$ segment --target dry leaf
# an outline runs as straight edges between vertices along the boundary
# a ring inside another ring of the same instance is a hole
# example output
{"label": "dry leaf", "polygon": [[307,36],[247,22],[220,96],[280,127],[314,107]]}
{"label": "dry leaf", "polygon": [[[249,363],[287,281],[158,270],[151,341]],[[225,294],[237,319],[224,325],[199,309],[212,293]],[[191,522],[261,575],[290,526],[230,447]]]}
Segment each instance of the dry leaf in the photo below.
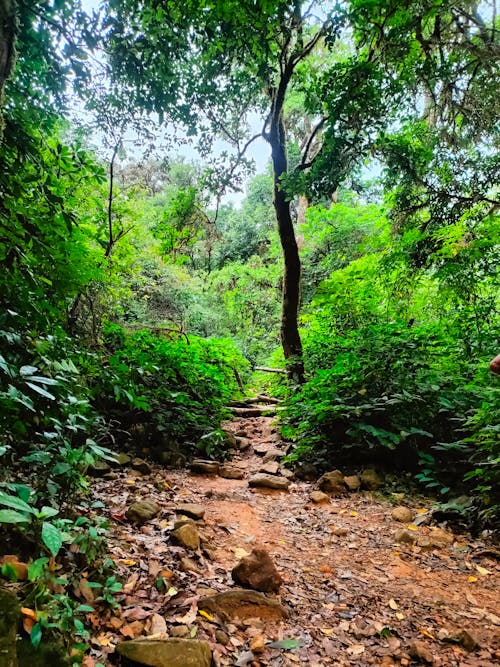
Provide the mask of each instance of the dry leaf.
{"label": "dry leaf", "polygon": [[213,618],[210,614],[203,610],[199,610],[198,613],[209,621],[214,621],[214,616]]}
{"label": "dry leaf", "polygon": [[350,512],[350,516],[354,517],[358,516],[358,512],[353,510],[353,511]]}
{"label": "dry leaf", "polygon": [[413,531],[418,531],[418,527],[417,526],[413,524],[409,524],[408,526],[407,524],[407,529]]}
{"label": "dry leaf", "polygon": [[365,650],[365,646],[361,644],[355,644],[348,647],[347,647],[346,651],[349,655],[353,655],[353,656],[362,654]]}
{"label": "dry leaf", "polygon": [[130,594],[134,589],[137,583],[139,578],[139,574],[135,573],[128,579],[127,583],[123,585],[123,592],[127,594]]}
{"label": "dry leaf", "polygon": [[165,619],[161,615],[154,613],[148,620],[146,627],[146,631],[148,635],[159,634],[167,634],[167,627]]}
{"label": "dry leaf", "polygon": [[36,622],[33,618],[25,616],[24,618],[23,616],[23,627],[25,631],[27,634],[31,634],[31,632]]}
{"label": "dry leaf", "polygon": [[320,628],[321,633],[327,636],[333,636],[334,634],[334,630],[329,628]]}
{"label": "dry leaf", "polygon": [[20,611],[23,616],[31,619],[35,621],[36,622],[38,621],[38,617],[37,613],[33,610],[29,608],[25,607],[21,607]]}
{"label": "dry leaf", "polygon": [[431,638],[429,639],[435,640],[435,639],[434,635],[424,628],[422,627],[420,628],[419,629],[419,633],[426,637]]}
{"label": "dry leaf", "polygon": [[233,550],[235,556],[239,559],[247,557],[251,554],[244,549],[239,547],[235,547],[231,550]]}
{"label": "dry leaf", "polygon": [[395,600],[391,598],[388,603],[389,607],[394,610],[395,610],[399,609],[398,605]]}
{"label": "dry leaf", "polygon": [[405,617],[403,613],[399,612],[398,611],[395,615],[396,619],[400,621],[402,621]]}
{"label": "dry leaf", "polygon": [[472,575],[468,577],[468,582],[473,583],[477,582],[478,580],[479,579],[475,576],[472,576]]}
{"label": "dry leaf", "polygon": [[136,561],[135,560],[127,559],[120,559],[118,562],[121,564],[131,566],[136,565]]}
{"label": "dry leaf", "polygon": [[479,565],[476,565],[475,567],[479,574],[483,575],[481,576],[486,576],[490,574],[491,574],[491,572],[485,568]]}

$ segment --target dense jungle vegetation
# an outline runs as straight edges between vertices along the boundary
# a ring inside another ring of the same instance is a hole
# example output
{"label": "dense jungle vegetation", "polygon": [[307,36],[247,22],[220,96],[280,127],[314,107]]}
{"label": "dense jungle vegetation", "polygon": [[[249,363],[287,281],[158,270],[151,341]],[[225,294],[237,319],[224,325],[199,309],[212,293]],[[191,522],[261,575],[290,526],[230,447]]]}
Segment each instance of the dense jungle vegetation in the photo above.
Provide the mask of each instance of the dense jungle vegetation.
{"label": "dense jungle vegetation", "polygon": [[[169,465],[180,465],[195,455],[224,458],[228,448],[221,426],[229,400],[258,387],[283,398],[282,434],[290,444],[290,465],[313,463],[319,471],[342,464],[357,469],[372,463],[387,471],[405,471],[447,507],[456,507],[477,530],[492,525],[499,512],[500,386],[487,364],[500,350],[499,284],[498,19],[490,4],[463,0],[312,2],[269,0],[104,1],[99,12],[84,12],[78,0],[0,0],[0,83],[2,90],[0,214],[0,536],[11,552],[30,562],[24,601],[39,612],[30,632],[33,645],[57,628],[76,641],[76,663],[86,648],[85,606],[71,598],[72,583],[84,567],[101,592],[100,605],[111,604],[120,585],[104,555],[106,522],[94,524],[74,512],[75,496],[84,504],[91,468],[124,448]],[[266,170],[256,174],[247,151],[259,139],[271,155]],[[284,368],[287,375],[253,372],[256,365]],[[4,579],[20,576],[12,563],[1,565]],[[196,158],[186,157],[186,141],[198,151]],[[238,203],[231,203],[230,192],[240,192]]]}

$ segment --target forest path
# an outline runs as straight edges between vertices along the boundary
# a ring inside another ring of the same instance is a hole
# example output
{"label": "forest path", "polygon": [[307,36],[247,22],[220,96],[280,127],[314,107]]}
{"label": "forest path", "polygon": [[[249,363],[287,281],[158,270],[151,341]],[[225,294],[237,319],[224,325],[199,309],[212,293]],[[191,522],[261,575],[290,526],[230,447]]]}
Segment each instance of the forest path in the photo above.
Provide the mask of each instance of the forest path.
{"label": "forest path", "polygon": [[[146,635],[193,637],[210,642],[216,665],[275,665],[346,666],[432,664],[438,667],[490,667],[500,660],[497,563],[492,554],[467,535],[458,536],[423,526],[407,531],[418,536],[421,545],[402,545],[395,542],[395,533],[406,527],[392,518],[394,507],[389,500],[368,492],[357,492],[316,505],[309,498],[314,485],[294,480],[287,491],[249,488],[248,477],[262,469],[265,452],[282,446],[271,417],[239,418],[225,427],[249,440],[251,446],[237,453],[231,464],[245,473],[244,479],[226,479],[219,476],[194,474],[184,470],[166,470],[157,465],[145,476],[126,468],[112,474],[113,479],[97,480],[92,489],[93,499],[102,501],[113,523],[107,548],[126,582],[120,608],[94,618],[93,653],[85,659],[88,667],[99,661],[109,664],[119,663],[113,649],[117,642]],[[283,581],[278,594],[268,596],[281,602],[289,617],[276,621],[258,610],[251,619],[226,619],[199,609],[200,598],[237,588],[231,576],[232,567],[255,547],[263,547],[275,563]],[[184,503],[200,504],[205,516],[194,524],[202,539],[202,549],[188,550],[171,538]],[[132,502],[143,499],[156,502],[161,511],[156,517],[140,526],[127,520],[124,514]],[[422,502],[404,497],[404,504],[417,514]]]}

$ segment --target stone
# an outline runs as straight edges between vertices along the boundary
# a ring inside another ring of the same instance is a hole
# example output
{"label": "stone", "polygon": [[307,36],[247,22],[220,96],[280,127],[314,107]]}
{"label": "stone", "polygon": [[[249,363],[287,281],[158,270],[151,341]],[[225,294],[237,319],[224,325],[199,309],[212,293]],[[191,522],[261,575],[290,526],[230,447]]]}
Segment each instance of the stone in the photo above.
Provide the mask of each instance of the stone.
{"label": "stone", "polygon": [[126,512],[126,517],[132,521],[141,524],[152,519],[158,515],[161,509],[159,505],[153,501],[145,500],[133,502]]}
{"label": "stone", "polygon": [[187,523],[171,531],[171,535],[179,545],[191,550],[197,550],[200,546],[200,537],[196,527],[193,523]]}
{"label": "stone", "polygon": [[391,515],[392,519],[396,521],[408,524],[412,522],[414,517],[413,512],[407,507],[403,506],[399,506],[394,508]]}
{"label": "stone", "polygon": [[20,616],[20,607],[16,597],[13,593],[0,587],[0,664],[4,667],[17,667],[16,635]]}
{"label": "stone", "polygon": [[191,462],[190,468],[192,472],[202,474],[210,474],[217,475],[219,471],[220,465],[218,462],[211,461],[199,459],[196,459]]}
{"label": "stone", "polygon": [[169,638],[160,640],[136,639],[118,643],[115,649],[118,654],[127,659],[140,665],[146,665],[152,667],[210,667],[212,660],[212,652],[208,642],[192,639]]}
{"label": "stone", "polygon": [[194,519],[199,520],[203,519],[205,512],[204,507],[198,504],[192,503],[184,503],[177,506],[175,510],[177,514],[185,515]]}
{"label": "stone", "polygon": [[134,458],[131,463],[131,468],[144,475],[148,475],[152,472],[152,468],[150,464],[140,458]]}
{"label": "stone", "polygon": [[417,543],[423,550],[431,550],[435,548],[444,548],[452,545],[454,541],[453,536],[441,528],[431,527],[429,534],[419,536]]}
{"label": "stone", "polygon": [[294,471],[286,468],[281,467],[281,475],[287,479],[292,480],[294,480],[295,479],[295,475]]}
{"label": "stone", "polygon": [[196,562],[190,558],[186,557],[180,558],[180,567],[182,571],[187,572],[191,572],[199,574],[200,570]]}
{"label": "stone", "polygon": [[266,463],[265,463],[259,468],[259,472],[262,472],[267,474],[274,475],[278,474],[280,467],[279,463],[274,461],[270,461]]}
{"label": "stone", "polygon": [[225,646],[229,643],[230,639],[230,638],[227,633],[221,630],[216,630],[215,633],[215,639],[220,645]]}
{"label": "stone", "polygon": [[375,491],[383,485],[383,481],[380,475],[373,469],[367,469],[362,472],[360,477],[362,489],[363,488],[370,491]]}
{"label": "stone", "polygon": [[177,625],[170,628],[169,633],[171,637],[183,638],[188,636],[190,634],[190,630],[188,626],[186,625]]}
{"label": "stone", "polygon": [[396,532],[394,540],[398,543],[412,545],[416,543],[417,539],[416,535],[407,530],[400,530]]}
{"label": "stone", "polygon": [[263,473],[252,475],[248,482],[249,486],[253,488],[267,488],[277,490],[288,490],[291,481],[281,476],[276,476]]}
{"label": "stone", "polygon": [[468,630],[464,629],[460,631],[455,639],[461,645],[469,652],[473,651],[481,647],[475,636],[471,634]]}
{"label": "stone", "polygon": [[192,518],[185,516],[179,515],[181,516],[177,516],[175,520],[173,525],[173,529],[175,530],[187,524],[196,525],[194,520]]}
{"label": "stone", "polygon": [[122,467],[126,466],[130,464],[132,460],[132,457],[127,454],[122,452],[123,453],[118,453],[114,455],[114,459],[113,462],[116,466],[121,467]]}
{"label": "stone", "polygon": [[353,476],[348,476],[344,477],[344,482],[347,487],[349,491],[356,491],[360,489],[361,485],[361,481],[358,475],[351,475]]}
{"label": "stone", "polygon": [[265,636],[260,633],[255,635],[252,639],[250,643],[250,651],[257,655],[261,654],[265,651],[266,645]]}
{"label": "stone", "polygon": [[236,447],[241,451],[245,451],[250,448],[251,444],[251,443],[250,439],[241,437],[237,437],[239,438],[236,438]]}
{"label": "stone", "polygon": [[321,491],[315,490],[310,493],[309,497],[311,501],[315,504],[325,504],[330,502],[330,496],[327,494]]}
{"label": "stone", "polygon": [[320,490],[333,496],[343,495],[346,491],[346,487],[344,483],[344,477],[340,470],[336,470],[334,471],[328,472],[322,475],[318,481],[318,487]]}
{"label": "stone", "polygon": [[219,470],[219,476],[223,478],[230,479],[239,480],[244,478],[245,474],[243,470],[231,465],[226,464],[221,466]]}
{"label": "stone", "polygon": [[263,592],[277,592],[282,584],[282,579],[273,562],[268,552],[265,549],[257,548],[252,550],[249,556],[242,558],[238,564],[232,569],[232,578],[237,584]]}
{"label": "stone", "polygon": [[229,591],[208,597],[199,599],[198,604],[198,608],[215,614],[225,620],[256,618],[263,619],[269,621],[282,619],[287,617],[287,613],[284,607],[276,601],[267,597],[263,594],[252,590],[238,589],[234,589]]}
{"label": "stone", "polygon": [[236,438],[237,437],[246,437],[248,436],[248,432],[244,429],[241,429],[237,431],[235,433]]}
{"label": "stone", "polygon": [[299,480],[306,481],[315,481],[318,477],[318,471],[315,465],[311,463],[302,463],[298,464],[295,470],[295,475]]}
{"label": "stone", "polygon": [[431,652],[425,643],[421,641],[416,640],[411,643],[409,647],[408,652],[411,657],[424,662],[431,664],[434,662],[434,658]]}
{"label": "stone", "polygon": [[279,460],[286,454],[282,451],[277,449],[271,449],[266,452],[266,453],[263,458],[263,463],[268,463],[266,462]]}
{"label": "stone", "polygon": [[111,468],[109,464],[102,460],[98,460],[90,466],[88,467],[87,472],[89,476],[96,477],[102,477],[111,472]]}
{"label": "stone", "polygon": [[233,432],[227,430],[223,430],[224,435],[224,439],[226,443],[229,447],[237,447],[237,438]]}
{"label": "stone", "polygon": [[329,526],[330,532],[334,535],[338,537],[342,537],[348,535],[348,531],[349,532],[346,528],[334,526]]}

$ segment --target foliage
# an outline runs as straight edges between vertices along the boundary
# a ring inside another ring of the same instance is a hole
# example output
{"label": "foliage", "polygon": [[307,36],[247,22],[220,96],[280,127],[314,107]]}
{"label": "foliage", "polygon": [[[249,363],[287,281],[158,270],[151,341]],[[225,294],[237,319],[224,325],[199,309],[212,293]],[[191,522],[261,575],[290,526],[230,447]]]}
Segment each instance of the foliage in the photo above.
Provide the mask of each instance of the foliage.
{"label": "foliage", "polygon": [[203,448],[202,437],[218,429],[225,414],[224,407],[231,396],[240,391],[237,379],[246,369],[248,365],[231,341],[222,339],[204,339],[195,337],[172,339],[145,330],[130,334],[117,325],[108,325],[105,332],[107,354],[95,371],[92,389],[96,405],[110,414],[119,415],[123,425],[148,424],[150,445],[160,450],[168,448],[171,443],[178,443],[188,456],[199,445]]}

